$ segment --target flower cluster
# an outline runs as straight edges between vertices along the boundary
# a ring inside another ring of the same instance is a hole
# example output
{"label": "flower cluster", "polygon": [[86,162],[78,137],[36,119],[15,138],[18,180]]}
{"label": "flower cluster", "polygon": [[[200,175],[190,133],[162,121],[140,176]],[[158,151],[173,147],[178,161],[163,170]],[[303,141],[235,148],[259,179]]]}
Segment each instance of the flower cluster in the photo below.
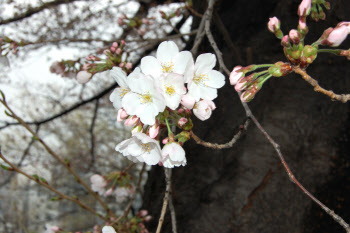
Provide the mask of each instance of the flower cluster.
{"label": "flower cluster", "polygon": [[125,46],[125,41],[122,40],[120,43],[114,42],[110,48],[103,50],[103,54],[105,55],[105,59],[98,57],[94,55],[90,55],[85,58],[86,62],[81,68],[81,71],[78,72],[76,76],[77,81],[82,84],[86,83],[91,80],[94,74],[108,70],[109,70],[113,67],[117,66],[123,69],[124,71],[129,72],[132,68],[132,63],[126,61],[127,59],[127,54],[124,50]]}
{"label": "flower cluster", "polygon": [[105,196],[110,196],[114,195],[119,203],[123,202],[134,193],[135,189],[134,188],[130,183],[130,177],[127,173],[123,172],[114,172],[109,175],[106,178],[100,175],[96,174],[95,174],[90,177],[91,187],[92,190],[100,195]]}
{"label": "flower cluster", "polygon": [[[140,68],[136,68],[128,77],[124,71],[116,66],[109,72],[119,85],[109,97],[114,107],[119,110],[117,119],[132,127],[133,136],[117,145],[115,149],[134,162],[144,162],[150,165],[159,164],[169,168],[186,164],[185,150],[181,147],[190,137],[190,132],[193,126],[191,118],[192,112],[201,120],[207,120],[215,108],[213,101],[217,96],[217,89],[222,87],[225,83],[225,76],[213,69],[216,63],[216,56],[209,53],[198,56],[195,63],[189,50],[180,52],[176,44],[171,41],[161,42],[157,50],[156,57],[148,56],[142,58]],[[161,148],[159,142],[163,136],[165,147]],[[183,131],[175,135],[176,126]],[[164,130],[168,130],[168,135],[163,135]]]}

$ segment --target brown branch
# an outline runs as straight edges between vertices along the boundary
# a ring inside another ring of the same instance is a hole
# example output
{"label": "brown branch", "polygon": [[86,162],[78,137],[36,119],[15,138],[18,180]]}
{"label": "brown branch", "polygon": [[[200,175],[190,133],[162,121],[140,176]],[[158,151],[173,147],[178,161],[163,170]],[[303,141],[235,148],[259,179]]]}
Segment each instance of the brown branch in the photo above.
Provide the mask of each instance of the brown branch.
{"label": "brown branch", "polygon": [[18,21],[29,17],[46,9],[48,9],[62,4],[66,4],[71,3],[77,1],[82,1],[80,0],[57,0],[49,2],[43,4],[40,6],[34,8],[30,8],[26,11],[11,18],[2,20],[0,21],[0,25],[6,24]]}
{"label": "brown branch", "polygon": [[166,187],[165,194],[163,202],[161,214],[159,219],[157,228],[156,233],[160,233],[161,231],[162,225],[164,221],[164,217],[166,212],[169,199],[169,197],[171,190],[171,174],[172,170],[168,168],[164,168],[165,174]]}
{"label": "brown branch", "polygon": [[91,121],[90,130],[89,128],[90,138],[90,152],[91,158],[90,163],[88,167],[88,171],[89,170],[93,167],[95,160],[95,139],[94,130],[95,124],[97,117],[99,105],[99,99],[97,99],[95,103],[95,106],[93,116]]}
{"label": "brown branch", "polygon": [[69,161],[67,161],[59,157],[39,136],[30,128],[28,124],[24,122],[21,118],[16,115],[12,109],[8,106],[6,101],[4,97],[3,99],[0,99],[0,101],[3,105],[9,112],[11,117],[15,119],[25,128],[30,132],[35,139],[39,141],[41,145],[45,148],[47,152],[51,155],[69,171],[75,178],[77,182],[78,183],[82,185],[94,198],[99,202],[110,216],[111,217],[116,217],[114,213],[110,210],[106,203],[102,200],[98,194],[92,190],[90,186],[86,184],[70,165]]}
{"label": "brown branch", "polygon": [[59,191],[51,186],[46,182],[43,181],[39,179],[34,178],[33,176],[29,175],[20,169],[15,165],[5,158],[0,149],[0,158],[16,172],[25,176],[29,179],[32,180],[40,185],[53,192],[57,194],[60,198],[68,200],[73,202],[80,206],[81,208],[85,209],[95,215],[99,217],[105,221],[108,221],[108,219],[104,217],[88,206],[81,202],[76,198],[71,197],[64,194]]}
{"label": "brown branch", "polygon": [[314,91],[319,92],[330,97],[333,101],[336,100],[345,103],[350,100],[350,94],[336,94],[332,91],[327,90],[319,86],[318,82],[310,76],[309,76],[305,70],[303,70],[299,67],[294,67],[293,71],[298,74],[301,75],[304,80],[314,87]]}
{"label": "brown branch", "polygon": [[175,208],[173,202],[173,197],[172,192],[169,196],[169,208],[171,216],[172,228],[173,233],[177,233],[177,229],[176,216]]}
{"label": "brown branch", "polygon": [[207,147],[215,149],[220,149],[231,148],[243,134],[247,129],[248,125],[249,127],[250,122],[249,118],[248,118],[243,125],[240,126],[239,130],[230,141],[224,144],[211,143],[209,142],[204,141],[194,134],[192,130],[191,132],[191,136],[196,142],[196,143],[201,145]]}
{"label": "brown branch", "polygon": [[280,150],[280,147],[271,137],[264,129],[253,115],[252,114],[251,118],[255,124],[268,140],[273,146],[275,150],[291,181],[297,185],[309,198],[317,204],[329,215],[339,224],[345,229],[347,233],[350,233],[350,227],[341,217],[336,214],[316,198],[296,179],[294,175],[291,171],[282,154]]}

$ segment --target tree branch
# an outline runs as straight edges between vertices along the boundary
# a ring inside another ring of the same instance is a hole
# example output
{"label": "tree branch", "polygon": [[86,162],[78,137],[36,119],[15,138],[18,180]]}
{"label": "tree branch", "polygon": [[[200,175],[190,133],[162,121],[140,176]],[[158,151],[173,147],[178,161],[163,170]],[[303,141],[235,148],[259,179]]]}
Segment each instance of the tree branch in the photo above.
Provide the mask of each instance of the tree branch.
{"label": "tree branch", "polygon": [[330,97],[333,100],[341,101],[341,102],[345,103],[350,100],[350,94],[336,94],[332,91],[327,90],[319,86],[318,82],[310,76],[309,76],[305,70],[300,69],[300,67],[294,67],[293,71],[298,74],[301,75],[304,80],[314,87],[314,91],[319,92]]}
{"label": "tree branch", "polygon": [[77,1],[83,1],[81,0],[57,0],[49,2],[43,4],[40,6],[34,8],[30,8],[26,11],[20,14],[14,16],[14,17],[2,20],[0,20],[0,25],[6,24],[18,21],[29,17],[46,9],[48,9],[62,4],[66,4],[71,3]]}
{"label": "tree branch", "polygon": [[161,214],[159,219],[157,228],[156,233],[160,233],[161,231],[162,225],[164,221],[164,217],[166,212],[169,199],[169,197],[171,190],[171,174],[172,170],[168,168],[164,168],[165,174],[166,187],[165,194],[164,198],[163,203]]}

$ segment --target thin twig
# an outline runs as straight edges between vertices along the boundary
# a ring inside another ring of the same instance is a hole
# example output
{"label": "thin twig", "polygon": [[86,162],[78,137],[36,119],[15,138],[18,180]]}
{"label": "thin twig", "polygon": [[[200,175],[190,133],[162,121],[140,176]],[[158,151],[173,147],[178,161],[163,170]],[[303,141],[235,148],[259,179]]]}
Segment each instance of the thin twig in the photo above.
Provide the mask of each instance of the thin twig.
{"label": "thin twig", "polygon": [[251,118],[255,124],[268,140],[273,146],[278,155],[278,156],[286,171],[291,181],[297,185],[307,196],[317,204],[329,215],[346,230],[347,233],[350,233],[350,227],[341,217],[336,214],[316,198],[296,179],[294,175],[291,171],[282,154],[280,150],[280,147],[271,137],[260,124],[254,116],[252,114]]}
{"label": "thin twig", "polygon": [[223,69],[227,74],[231,74],[230,73],[225,64],[223,60],[222,54],[217,45],[211,32],[210,28],[213,10],[213,7],[215,3],[215,0],[209,0],[208,7],[205,17],[205,31],[209,41],[217,56],[219,62],[220,68],[221,69]]}
{"label": "thin twig", "polygon": [[345,103],[350,100],[350,94],[336,94],[332,91],[327,90],[319,86],[318,82],[310,76],[309,76],[305,70],[303,70],[299,67],[294,67],[294,72],[301,75],[304,80],[314,87],[314,91],[319,92],[330,97],[333,100],[341,101],[341,102]]}
{"label": "thin twig", "polygon": [[64,194],[60,192],[56,189],[51,186],[46,182],[43,181],[39,179],[34,178],[33,176],[29,175],[20,169],[15,165],[5,158],[0,149],[0,158],[16,172],[25,176],[29,179],[32,180],[42,186],[57,194],[60,198],[68,200],[73,202],[77,204],[82,208],[85,209],[95,215],[99,217],[105,221],[108,221],[108,219],[104,217],[88,206],[81,202],[76,198],[71,197]]}
{"label": "thin twig", "polygon": [[171,194],[169,196],[169,208],[171,216],[172,228],[173,233],[177,233],[177,229],[176,216],[175,208],[173,202],[173,197],[172,193],[173,193],[171,189]]}
{"label": "thin twig", "polygon": [[207,147],[215,149],[220,149],[231,148],[243,134],[247,129],[248,125],[249,127],[250,122],[249,118],[248,118],[243,125],[240,126],[239,130],[230,141],[224,144],[211,143],[209,142],[204,141],[194,134],[192,130],[191,132],[191,136],[196,142],[196,143],[201,145]]}
{"label": "thin twig", "polygon": [[165,194],[163,202],[161,214],[159,219],[157,228],[156,233],[160,233],[161,231],[162,225],[164,221],[164,217],[166,212],[169,199],[169,197],[171,189],[171,172],[172,170],[168,168],[164,168],[165,174],[166,187]]}
{"label": "thin twig", "polygon": [[[191,50],[191,53],[194,55],[196,55],[198,51],[199,46],[201,43],[205,35],[204,27],[205,21],[205,17],[203,17],[201,21],[198,29],[197,32],[194,42],[194,44]],[[207,10],[206,13],[208,10],[207,8]]]}
{"label": "thin twig", "polygon": [[0,101],[4,106],[10,113],[10,117],[14,118],[15,119],[25,128],[30,132],[35,139],[39,141],[49,154],[51,155],[59,162],[75,177],[76,181],[82,185],[103,207],[111,217],[116,217],[114,213],[110,210],[107,204],[102,200],[98,194],[91,189],[89,185],[86,184],[76,172],[72,168],[69,161],[67,161],[61,158],[37,135],[29,126],[29,125],[24,122],[21,118],[17,116],[14,112],[7,104],[5,100],[6,99],[0,99]]}
{"label": "thin twig", "polygon": [[95,124],[97,117],[99,105],[99,100],[98,98],[95,102],[95,106],[92,120],[91,121],[91,125],[89,130],[90,136],[90,152],[91,158],[90,163],[88,167],[88,170],[90,170],[94,164],[95,160],[95,139],[94,130]]}

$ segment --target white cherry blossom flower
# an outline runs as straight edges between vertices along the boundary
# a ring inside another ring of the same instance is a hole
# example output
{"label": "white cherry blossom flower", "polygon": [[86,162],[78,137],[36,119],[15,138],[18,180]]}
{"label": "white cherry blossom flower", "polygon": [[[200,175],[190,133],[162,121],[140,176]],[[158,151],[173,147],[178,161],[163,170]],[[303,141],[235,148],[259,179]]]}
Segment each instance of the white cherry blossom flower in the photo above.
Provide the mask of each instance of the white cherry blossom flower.
{"label": "white cherry blossom flower", "polygon": [[177,143],[176,142],[172,142],[165,145],[162,150],[162,162],[164,167],[171,168],[177,167],[183,165],[181,166],[185,166],[187,162],[184,149]]}
{"label": "white cherry blossom flower", "polygon": [[[122,106],[122,100],[125,95],[129,92],[130,92],[130,89],[126,80],[127,80],[127,76],[125,72],[119,67],[113,67],[113,68],[110,72],[110,76],[112,76],[118,84],[120,86],[114,90],[110,96],[109,98],[113,105],[116,109],[120,109]],[[135,70],[136,72],[140,70]]]}
{"label": "white cherry blossom flower", "polygon": [[159,142],[151,138],[145,134],[140,132],[136,132],[138,133],[134,133],[132,138],[123,141],[116,146],[115,150],[121,153],[128,158],[134,162],[144,162],[149,165],[155,165],[160,161],[161,157],[161,151],[160,147]]}
{"label": "white cherry blossom flower", "polygon": [[184,51],[180,52],[176,44],[172,41],[165,41],[160,44],[157,50],[156,57],[151,56],[147,56],[141,59],[141,69],[144,74],[149,75],[155,78],[159,77],[162,73],[175,73],[183,75],[188,64],[193,60],[192,55],[189,51]]}
{"label": "white cherry blossom flower", "polygon": [[215,55],[210,53],[205,53],[207,54],[202,54],[197,57],[194,67],[190,67],[186,70],[185,77],[187,77],[188,87],[188,94],[191,95],[197,102],[201,99],[212,100],[217,97],[217,89],[222,87],[225,83],[225,79],[224,75],[217,71],[213,69],[216,63],[216,59]]}
{"label": "white cherry blossom flower", "polygon": [[198,118],[203,121],[209,119],[212,113],[212,112],[216,107],[213,101],[209,100],[202,100],[198,102],[197,102],[194,107],[193,110],[194,115]]}
{"label": "white cherry blossom flower", "polygon": [[175,110],[179,105],[181,101],[182,96],[186,93],[186,89],[184,85],[184,80],[183,75],[176,74],[174,73],[173,73],[165,75],[163,74],[159,80],[160,85],[160,89],[162,90],[163,95],[165,99],[166,106],[167,106],[173,110]]}
{"label": "white cherry blossom flower", "polygon": [[154,84],[154,80],[148,76],[146,76],[142,73],[138,73],[138,75],[129,76],[127,80],[128,85],[131,91],[126,94],[123,98],[122,102],[122,106],[129,115],[135,115],[140,118],[141,122],[148,125],[155,125],[155,118],[159,113],[164,111],[165,107],[165,102],[164,98],[160,92],[156,88]]}
{"label": "white cherry blossom flower", "polygon": [[91,188],[94,192],[98,192],[100,194],[98,195],[103,195],[105,192],[105,188],[107,184],[107,181],[101,175],[95,174],[90,177],[91,184]]}
{"label": "white cherry blossom flower", "polygon": [[104,226],[102,229],[102,233],[116,233],[115,229],[111,226]]}

